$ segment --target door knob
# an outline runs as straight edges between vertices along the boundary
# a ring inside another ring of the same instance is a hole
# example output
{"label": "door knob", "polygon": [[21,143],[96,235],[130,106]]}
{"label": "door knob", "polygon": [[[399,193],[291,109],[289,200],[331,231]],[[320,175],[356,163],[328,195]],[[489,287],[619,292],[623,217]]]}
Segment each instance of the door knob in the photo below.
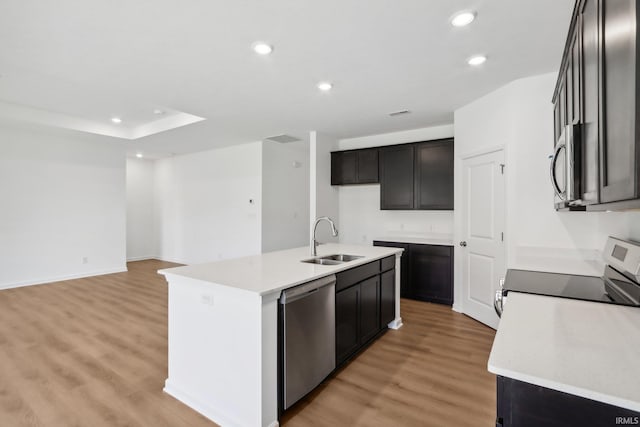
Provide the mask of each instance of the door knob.
{"label": "door knob", "polygon": [[460,244],[460,246],[465,247],[467,246],[467,242],[466,241],[462,241],[458,244]]}

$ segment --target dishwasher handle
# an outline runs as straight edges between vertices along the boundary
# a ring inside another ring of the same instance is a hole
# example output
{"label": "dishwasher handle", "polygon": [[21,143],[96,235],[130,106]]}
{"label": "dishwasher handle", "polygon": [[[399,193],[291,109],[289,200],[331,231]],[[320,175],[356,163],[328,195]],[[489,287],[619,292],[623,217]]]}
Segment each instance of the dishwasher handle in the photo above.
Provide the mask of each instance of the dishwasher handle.
{"label": "dishwasher handle", "polygon": [[288,304],[317,292],[322,288],[331,285],[335,285],[336,281],[336,275],[330,275],[295,287],[283,290],[279,302],[282,306]]}

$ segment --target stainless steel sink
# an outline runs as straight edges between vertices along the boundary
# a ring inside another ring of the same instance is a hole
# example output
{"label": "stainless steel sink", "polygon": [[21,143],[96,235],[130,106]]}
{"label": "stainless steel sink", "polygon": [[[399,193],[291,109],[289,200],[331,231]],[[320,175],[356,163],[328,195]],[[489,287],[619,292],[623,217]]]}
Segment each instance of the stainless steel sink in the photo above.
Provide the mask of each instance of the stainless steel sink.
{"label": "stainless steel sink", "polygon": [[336,254],[332,255],[329,255],[317,258],[313,258],[305,260],[302,260],[302,262],[315,264],[326,265],[336,265],[362,258],[363,256],[350,255],[344,254]]}
{"label": "stainless steel sink", "polygon": [[342,261],[334,260],[330,259],[318,258],[311,258],[313,259],[302,260],[301,262],[314,264],[327,265],[338,265],[344,262]]}
{"label": "stainless steel sink", "polygon": [[320,258],[322,259],[333,260],[343,262],[347,262],[363,258],[363,256],[350,255],[344,254],[336,254],[334,255],[324,256]]}

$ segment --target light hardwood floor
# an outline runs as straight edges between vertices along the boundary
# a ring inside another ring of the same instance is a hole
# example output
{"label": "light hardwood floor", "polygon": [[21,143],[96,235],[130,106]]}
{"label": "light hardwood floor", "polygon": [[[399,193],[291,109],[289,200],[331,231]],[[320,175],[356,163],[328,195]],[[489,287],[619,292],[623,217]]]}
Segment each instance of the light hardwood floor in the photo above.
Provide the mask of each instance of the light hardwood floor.
{"label": "light hardwood floor", "polygon": [[[0,426],[173,426],[212,426],[216,425],[161,391],[167,370],[167,284],[155,270],[175,265],[158,261],[129,262],[129,272],[0,291]],[[398,331],[390,331],[336,375],[284,416],[284,427],[307,426],[494,426],[495,400],[495,378],[485,370],[493,334],[492,330],[464,316],[438,305],[402,300],[404,326]]]}

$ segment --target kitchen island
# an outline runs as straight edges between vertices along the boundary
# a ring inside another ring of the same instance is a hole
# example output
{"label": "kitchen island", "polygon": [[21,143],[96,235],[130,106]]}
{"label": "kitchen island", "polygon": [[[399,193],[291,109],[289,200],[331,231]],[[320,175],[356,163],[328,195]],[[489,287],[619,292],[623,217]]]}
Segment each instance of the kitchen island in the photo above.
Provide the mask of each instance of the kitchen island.
{"label": "kitchen island", "polygon": [[396,256],[395,283],[395,318],[388,326],[394,330],[401,326],[399,295],[401,249],[337,244],[326,244],[318,247],[318,257],[335,254],[346,254],[363,256],[359,259],[335,265],[323,265],[301,262],[310,258],[308,247],[299,248],[216,262],[160,270],[169,283],[168,300],[168,376],[163,390],[222,426],[278,426],[278,327],[277,302],[282,290],[394,255]]}

